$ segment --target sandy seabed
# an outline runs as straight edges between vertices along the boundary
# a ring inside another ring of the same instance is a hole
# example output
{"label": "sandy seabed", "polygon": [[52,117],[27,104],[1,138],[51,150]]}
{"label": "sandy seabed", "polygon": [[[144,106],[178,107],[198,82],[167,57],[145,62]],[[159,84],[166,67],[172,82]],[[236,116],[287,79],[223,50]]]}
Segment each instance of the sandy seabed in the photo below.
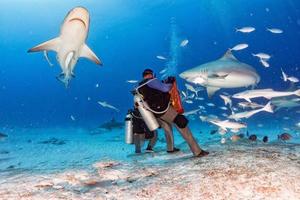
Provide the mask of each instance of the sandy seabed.
{"label": "sandy seabed", "polygon": [[241,143],[218,145],[214,144],[206,146],[210,151],[209,156],[202,158],[193,158],[189,152],[182,152],[170,155],[163,152],[131,156],[131,161],[122,162],[115,160],[109,160],[93,163],[93,170],[67,170],[59,172],[45,174],[9,171],[2,173],[0,183],[0,199],[6,200],[15,199],[100,199],[168,199],[172,200],[179,199],[275,199],[284,199],[295,200],[300,199],[300,145],[279,143],[267,144],[252,144],[239,142]]}

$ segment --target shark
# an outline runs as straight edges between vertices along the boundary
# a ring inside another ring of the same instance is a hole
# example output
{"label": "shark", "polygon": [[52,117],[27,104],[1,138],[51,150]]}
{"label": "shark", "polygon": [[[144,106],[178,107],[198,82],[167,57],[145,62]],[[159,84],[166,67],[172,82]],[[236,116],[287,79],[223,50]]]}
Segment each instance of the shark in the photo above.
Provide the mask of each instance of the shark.
{"label": "shark", "polygon": [[247,124],[239,122],[237,122],[226,120],[223,121],[219,120],[210,120],[207,122],[209,122],[217,126],[222,130],[226,132],[227,132],[229,128],[231,131],[236,133],[237,132],[241,129],[246,128],[247,126]]}
{"label": "shark", "polygon": [[5,134],[0,132],[0,141],[1,141],[8,137],[9,136]]}
{"label": "shark", "polygon": [[251,86],[253,87],[257,85],[260,81],[260,77],[256,71],[253,67],[247,64],[240,62],[232,53],[230,48],[222,57],[214,61],[208,62],[188,70],[182,72],[179,76],[187,81],[192,83],[202,85],[200,86],[206,87],[208,96],[210,97],[217,91],[222,88],[234,88],[247,87]]}
{"label": "shark", "polygon": [[252,116],[257,113],[264,111],[271,113],[273,113],[274,112],[272,107],[271,102],[267,102],[269,103],[267,104],[262,108],[254,110],[237,113],[234,113],[234,112],[228,117],[229,119],[240,120],[242,118],[248,118]]}
{"label": "shark", "polygon": [[100,129],[110,131],[114,129],[122,129],[124,127],[124,123],[116,121],[115,118],[113,118],[108,122],[106,122],[100,125],[99,127]]}
{"label": "shark", "polygon": [[102,62],[93,51],[89,48],[85,42],[88,35],[90,19],[89,13],[87,9],[83,7],[75,7],[67,14],[62,24],[59,36],[55,38],[42,43],[28,50],[28,52],[36,52],[43,51],[46,58],[50,65],[52,65],[49,60],[47,54],[48,51],[53,51],[57,53],[57,60],[63,72],[56,78],[64,84],[66,88],[67,88],[71,79],[75,76],[73,71],[77,62],[80,57],[86,58],[94,62],[98,65],[102,65]]}
{"label": "shark", "polygon": [[300,103],[299,98],[291,97],[277,97],[279,98],[275,98],[271,99],[272,104],[276,107],[275,111],[277,111],[283,108],[289,109],[297,107],[300,107]]}

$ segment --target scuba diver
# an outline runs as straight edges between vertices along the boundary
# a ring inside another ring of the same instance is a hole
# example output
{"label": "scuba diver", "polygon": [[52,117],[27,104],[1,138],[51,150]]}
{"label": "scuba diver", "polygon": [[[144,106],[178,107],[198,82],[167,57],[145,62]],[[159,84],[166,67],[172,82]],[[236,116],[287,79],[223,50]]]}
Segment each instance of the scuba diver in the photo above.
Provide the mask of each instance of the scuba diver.
{"label": "scuba diver", "polygon": [[137,94],[142,96],[142,100],[150,107],[146,108],[151,111],[154,115],[157,120],[160,127],[164,129],[166,135],[168,152],[171,153],[180,150],[174,147],[174,143],[172,125],[174,125],[185,140],[188,144],[192,152],[195,157],[202,157],[207,155],[210,153],[200,148],[198,144],[195,140],[188,126],[188,119],[183,115],[178,113],[174,107],[172,106],[170,101],[171,99],[170,91],[175,81],[175,77],[169,77],[163,82],[157,79],[151,69],[145,69],[143,73],[143,80],[139,84],[139,85],[136,89]]}
{"label": "scuba diver", "polygon": [[142,117],[137,108],[136,108],[132,111],[131,112],[132,118],[133,142],[135,145],[135,153],[141,153],[141,148],[144,144],[145,139],[146,140],[149,140],[149,142],[145,151],[148,152],[154,152],[153,149],[154,145],[155,146],[157,139],[157,131],[150,131],[144,121]]}

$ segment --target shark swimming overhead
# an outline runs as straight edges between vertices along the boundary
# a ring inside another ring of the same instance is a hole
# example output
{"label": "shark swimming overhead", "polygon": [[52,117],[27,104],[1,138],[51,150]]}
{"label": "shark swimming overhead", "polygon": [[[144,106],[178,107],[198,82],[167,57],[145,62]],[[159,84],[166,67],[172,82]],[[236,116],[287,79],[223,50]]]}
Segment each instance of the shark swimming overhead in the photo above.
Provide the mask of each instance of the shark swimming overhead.
{"label": "shark swimming overhead", "polygon": [[72,77],[74,77],[74,73],[73,71],[79,57],[84,57],[89,59],[99,65],[103,64],[93,51],[87,46],[85,42],[88,34],[89,29],[89,25],[90,19],[88,10],[82,7],[76,7],[70,11],[65,18],[61,27],[60,34],[59,36],[53,39],[49,40],[34,47],[28,50],[28,52],[33,52],[44,51],[44,54],[48,62],[47,51],[55,51],[57,54],[57,59],[61,67],[62,73],[56,78],[64,83],[67,88]]}
{"label": "shark swimming overhead", "polygon": [[203,64],[201,65],[183,72],[178,76],[190,82],[206,87],[209,98],[218,90],[222,88],[235,88],[253,86],[257,85],[260,81],[260,77],[252,66],[246,64],[239,61],[235,58],[230,50],[228,50],[223,57],[217,60]]}

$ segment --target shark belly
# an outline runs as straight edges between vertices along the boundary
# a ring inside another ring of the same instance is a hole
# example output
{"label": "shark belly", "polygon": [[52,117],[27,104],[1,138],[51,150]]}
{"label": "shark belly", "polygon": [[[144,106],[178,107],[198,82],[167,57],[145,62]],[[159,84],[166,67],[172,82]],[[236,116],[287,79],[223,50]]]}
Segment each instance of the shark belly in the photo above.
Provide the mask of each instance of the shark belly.
{"label": "shark belly", "polygon": [[82,23],[81,21],[74,21],[66,23],[65,23],[62,28],[60,37],[63,45],[58,53],[58,57],[60,65],[64,74],[67,75],[71,75],[79,57],[81,49],[85,42],[87,36],[87,32],[85,31],[85,27]]}

